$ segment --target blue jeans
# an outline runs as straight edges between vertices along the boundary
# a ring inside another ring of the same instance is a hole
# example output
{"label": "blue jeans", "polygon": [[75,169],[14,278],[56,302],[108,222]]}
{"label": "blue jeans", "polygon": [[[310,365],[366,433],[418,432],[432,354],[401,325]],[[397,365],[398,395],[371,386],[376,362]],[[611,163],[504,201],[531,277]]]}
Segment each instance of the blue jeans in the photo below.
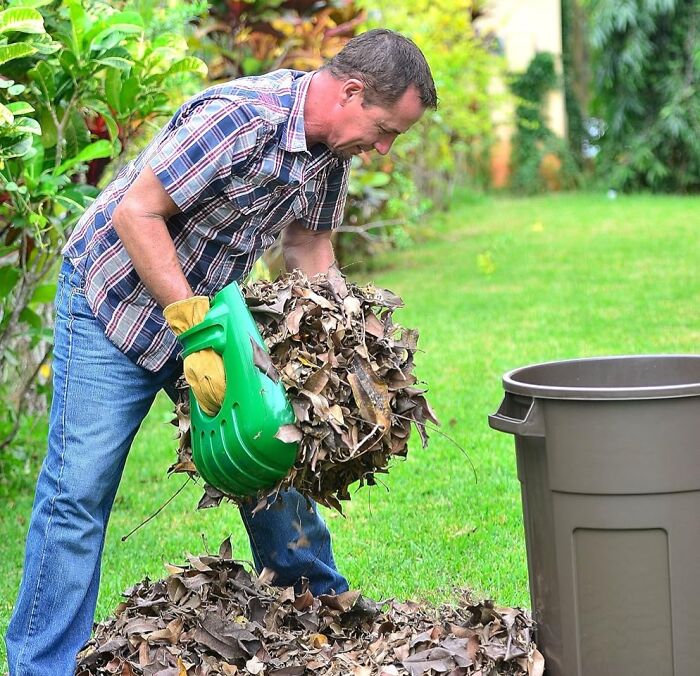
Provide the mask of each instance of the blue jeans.
{"label": "blue jeans", "polygon": [[[173,361],[154,374],[128,360],[107,338],[86,302],[80,275],[66,261],[61,268],[56,301],[53,398],[50,416],[48,450],[38,480],[27,540],[23,577],[6,638],[10,676],[73,676],[76,654],[90,635],[98,592],[101,558],[107,523],[129,449],[140,425],[161,387],[171,391],[182,365]],[[253,516],[247,508],[241,511],[258,571],[267,566],[277,573],[275,583],[284,586],[298,584],[301,577],[308,577],[313,594],[347,591],[348,583],[335,569],[329,533],[314,504],[310,510],[299,493],[290,490],[268,509]]]}

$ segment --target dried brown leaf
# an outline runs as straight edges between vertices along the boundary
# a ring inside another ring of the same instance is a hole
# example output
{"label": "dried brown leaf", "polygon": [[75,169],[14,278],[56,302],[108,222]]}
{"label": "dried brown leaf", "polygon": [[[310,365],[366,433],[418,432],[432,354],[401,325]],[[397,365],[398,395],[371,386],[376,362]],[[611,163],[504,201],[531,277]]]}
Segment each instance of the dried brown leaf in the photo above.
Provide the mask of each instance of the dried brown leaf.
{"label": "dried brown leaf", "polygon": [[279,382],[280,376],[274,366],[270,356],[264,349],[259,346],[256,340],[251,335],[250,340],[253,356],[253,361],[256,367],[265,375],[275,382]]}
{"label": "dried brown leaf", "polygon": [[361,416],[366,421],[379,426],[383,432],[387,432],[391,426],[391,411],[389,403],[388,386],[376,376],[368,362],[356,355],[352,364],[352,372],[348,373],[347,377],[351,387],[353,395]]}
{"label": "dried brown leaf", "polygon": [[285,443],[295,443],[300,441],[303,436],[301,430],[296,426],[292,424],[288,424],[280,427],[275,435],[276,438]]}

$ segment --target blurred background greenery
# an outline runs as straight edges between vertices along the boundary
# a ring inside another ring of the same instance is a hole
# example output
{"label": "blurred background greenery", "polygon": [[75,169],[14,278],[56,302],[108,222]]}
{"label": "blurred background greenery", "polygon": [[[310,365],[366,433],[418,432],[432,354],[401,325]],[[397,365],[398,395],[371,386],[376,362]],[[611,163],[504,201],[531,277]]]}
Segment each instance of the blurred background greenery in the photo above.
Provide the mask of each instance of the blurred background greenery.
{"label": "blurred background greenery", "polygon": [[[213,83],[281,68],[316,69],[357,33],[382,25],[409,35],[427,55],[437,86],[441,104],[395,144],[390,156],[354,158],[346,218],[334,242],[342,265],[381,276],[389,249],[411,250],[439,237],[442,214],[463,214],[470,200],[488,199],[489,214],[507,202],[502,218],[516,218],[511,196],[579,190],[582,198],[559,204],[578,205],[580,217],[590,194],[610,200],[629,192],[698,193],[700,186],[700,8],[695,0],[415,0],[407,4],[379,0],[220,0],[204,1],[0,0],[0,399],[0,499],[26,504],[43,452],[44,421],[51,394],[51,308],[60,248],[83,210],[126,161],[133,157],[186,98]],[[486,276],[494,272],[494,252],[486,245],[477,254],[479,268]],[[273,251],[256,269],[256,274],[274,274],[278,265]],[[500,228],[497,216],[474,229]]]}
{"label": "blurred background greenery", "polygon": [[[339,261],[372,268],[377,254],[388,247],[410,247],[425,231],[431,214],[450,208],[456,189],[499,190],[525,194],[584,187],[618,191],[696,192],[700,186],[700,73],[699,8],[694,0],[540,0],[525,4],[510,0],[415,0],[409,7],[384,0],[211,0],[186,1],[13,0],[0,3],[0,389],[5,405],[0,416],[0,466],[5,477],[12,468],[24,471],[27,458],[20,430],[45,412],[50,393],[51,305],[59,249],[84,208],[186,98],[211,83],[286,67],[308,70],[317,68],[352,36],[371,27],[386,26],[410,36],[425,53],[432,67],[440,98],[440,109],[425,116],[412,133],[399,139],[389,157],[355,157],[344,226],[335,238]],[[276,273],[279,261],[273,250],[256,269],[256,274]]]}

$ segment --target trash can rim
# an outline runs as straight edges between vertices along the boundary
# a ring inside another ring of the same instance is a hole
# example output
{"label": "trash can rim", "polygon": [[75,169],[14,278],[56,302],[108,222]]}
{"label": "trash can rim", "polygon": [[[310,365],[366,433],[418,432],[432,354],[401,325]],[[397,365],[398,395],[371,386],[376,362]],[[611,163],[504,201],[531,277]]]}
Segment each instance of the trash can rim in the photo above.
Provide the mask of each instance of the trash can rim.
{"label": "trash can rim", "polygon": [[641,386],[603,387],[580,387],[569,385],[557,385],[530,383],[524,380],[519,380],[517,376],[548,368],[587,363],[615,362],[655,360],[661,362],[672,359],[682,359],[700,366],[700,354],[650,354],[636,355],[624,354],[626,355],[598,356],[542,362],[515,368],[504,374],[502,381],[504,390],[513,394],[546,399],[591,400],[604,400],[619,399],[626,400],[672,398],[700,396],[700,378],[676,384]]}

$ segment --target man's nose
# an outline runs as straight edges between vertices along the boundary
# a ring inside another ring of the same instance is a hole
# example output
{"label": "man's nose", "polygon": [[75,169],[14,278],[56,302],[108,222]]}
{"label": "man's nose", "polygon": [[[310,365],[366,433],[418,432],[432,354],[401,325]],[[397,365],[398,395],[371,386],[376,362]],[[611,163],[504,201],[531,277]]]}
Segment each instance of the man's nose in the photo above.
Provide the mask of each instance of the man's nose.
{"label": "man's nose", "polygon": [[386,155],[389,151],[392,145],[393,145],[394,139],[381,140],[375,143],[373,147],[380,155]]}

